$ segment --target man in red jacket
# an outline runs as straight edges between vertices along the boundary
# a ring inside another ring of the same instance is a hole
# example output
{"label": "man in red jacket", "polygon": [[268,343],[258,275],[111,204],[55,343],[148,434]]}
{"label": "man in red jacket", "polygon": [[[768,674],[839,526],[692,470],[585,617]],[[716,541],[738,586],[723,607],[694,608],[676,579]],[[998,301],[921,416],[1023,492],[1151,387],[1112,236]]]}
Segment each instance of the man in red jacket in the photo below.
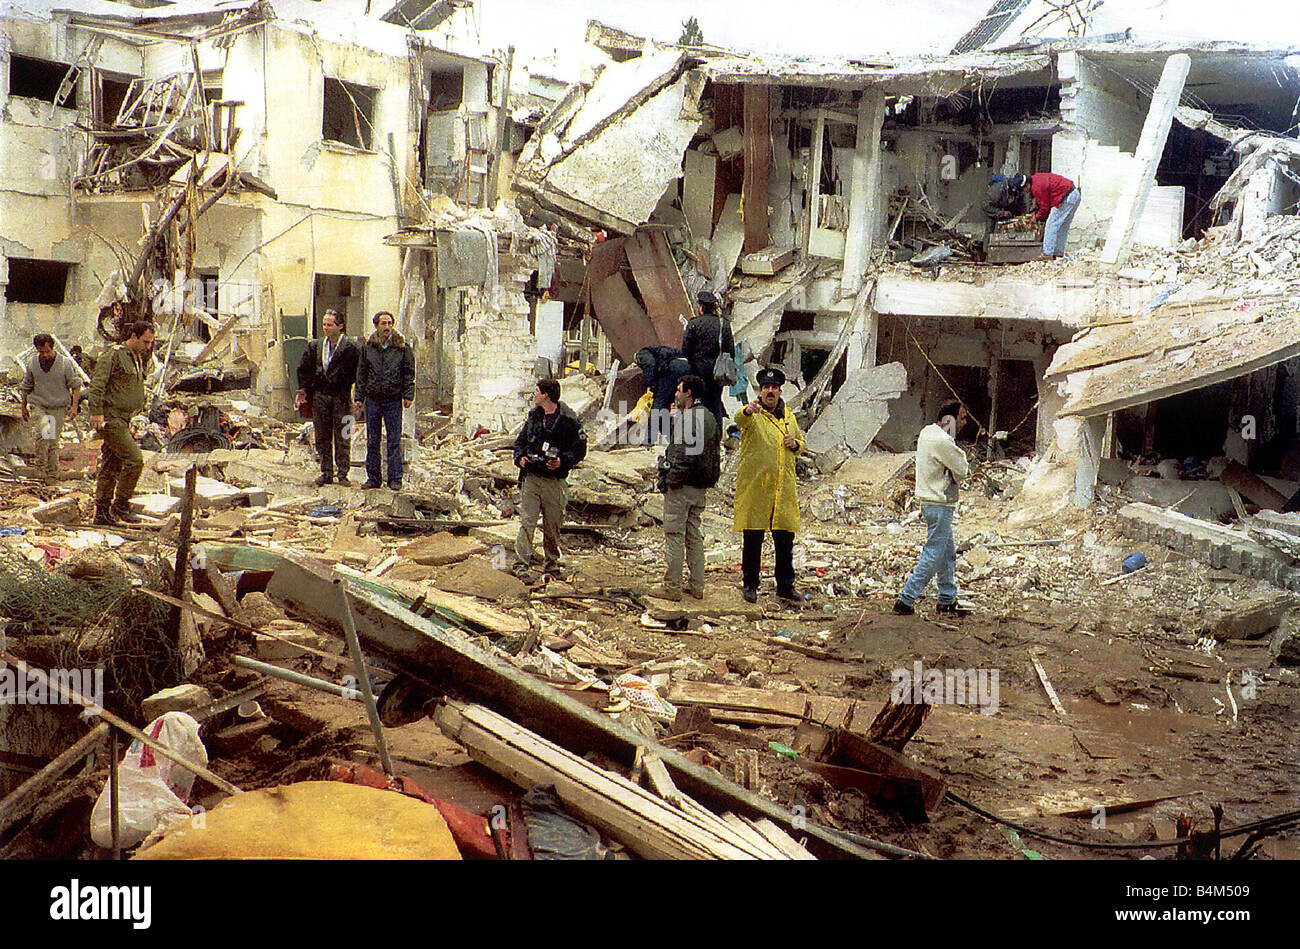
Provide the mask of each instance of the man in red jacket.
{"label": "man in red jacket", "polygon": [[1069,178],[1050,172],[1041,172],[1028,177],[1022,174],[1015,175],[1011,182],[1011,189],[1021,192],[1027,183],[1037,206],[1036,219],[1045,222],[1042,259],[1053,259],[1063,255],[1070,224],[1081,200],[1080,190]]}

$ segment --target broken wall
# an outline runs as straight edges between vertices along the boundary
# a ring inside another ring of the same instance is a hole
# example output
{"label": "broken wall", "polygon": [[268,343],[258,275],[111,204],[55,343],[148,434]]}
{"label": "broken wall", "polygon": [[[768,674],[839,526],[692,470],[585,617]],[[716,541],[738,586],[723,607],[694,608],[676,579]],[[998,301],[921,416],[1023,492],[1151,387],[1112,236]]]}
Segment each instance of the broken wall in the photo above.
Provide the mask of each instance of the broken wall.
{"label": "broken wall", "polygon": [[[401,286],[400,251],[383,245],[383,238],[401,226],[399,216],[414,212],[408,183],[415,181],[415,156],[408,58],[327,40],[296,29],[266,26],[235,37],[222,76],[223,97],[245,102],[236,113],[236,126],[242,130],[236,153],[242,169],[258,176],[276,190],[279,202],[260,197],[248,198],[260,207],[265,246],[258,250],[259,293],[270,305],[253,318],[250,335],[265,334],[268,357],[258,378],[258,393],[276,407],[288,410],[296,384],[294,369],[279,350],[279,315],[313,315],[316,273],[366,277],[365,321],[349,321],[347,332],[364,340],[373,329],[369,319],[377,310],[399,311]],[[377,89],[370,150],[323,139],[324,80],[328,77]],[[262,62],[269,68],[263,80]]]}
{"label": "broken wall", "polygon": [[[9,95],[10,60],[13,54],[60,63],[72,63],[90,40],[90,34],[63,25],[13,18],[4,20],[0,38],[0,170],[0,287],[9,283],[8,257],[57,261],[71,264],[62,305],[7,302],[0,292],[0,357],[24,350],[35,332],[50,331],[67,338],[85,338],[93,325],[93,301],[101,289],[95,273],[106,274],[102,261],[114,261],[106,245],[78,226],[75,208],[71,201],[72,179],[84,147],[84,136],[73,124],[90,120],[89,74],[84,70],[76,85],[76,108],[54,107],[49,101]],[[138,74],[142,64],[138,49],[111,38],[102,46],[97,60],[103,68]],[[132,239],[139,234],[139,218],[136,214]]]}
{"label": "broken wall", "polygon": [[531,325],[529,304],[523,292],[536,267],[536,262],[514,255],[502,254],[499,262],[500,282],[495,305],[492,290],[472,288],[465,291],[464,328],[460,334],[456,352],[453,419],[471,432],[480,425],[493,431],[511,431],[521,423],[530,401],[535,383],[537,341]]}
{"label": "broken wall", "polygon": [[[1126,184],[1141,170],[1135,151],[1151,100],[1112,69],[1069,51],[1058,54],[1057,67],[1061,84],[1061,117],[1065,128],[1052,138],[1052,170],[1073,180],[1080,188],[1082,199],[1068,235],[1067,249],[1097,246],[1103,242]],[[1169,248],[1181,240],[1185,194],[1182,186],[1152,186],[1134,235],[1134,244]]]}
{"label": "broken wall", "polygon": [[[909,386],[902,396],[890,403],[890,417],[877,437],[893,451],[914,450],[917,434],[940,406],[954,398],[954,388],[981,425],[989,428],[994,397],[990,380],[995,367],[1002,385],[1015,379],[1020,391],[1001,390],[997,397],[998,408],[993,430],[1016,430],[1019,440],[1034,442],[1036,451],[1042,451],[1056,436],[1051,426],[1060,404],[1040,401],[1042,375],[1057,347],[1070,338],[1070,331],[1063,326],[1035,321],[879,316],[876,364],[899,362],[904,366]],[[1017,373],[1011,363],[1026,363],[1034,368]],[[1037,412],[1036,425],[1027,416]]]}

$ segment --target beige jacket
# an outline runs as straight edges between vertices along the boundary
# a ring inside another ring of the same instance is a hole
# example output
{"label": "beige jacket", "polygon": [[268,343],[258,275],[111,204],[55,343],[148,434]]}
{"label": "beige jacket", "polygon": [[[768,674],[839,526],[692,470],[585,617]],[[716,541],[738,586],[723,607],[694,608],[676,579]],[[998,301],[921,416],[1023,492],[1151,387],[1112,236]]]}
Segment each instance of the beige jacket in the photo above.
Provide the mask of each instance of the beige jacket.
{"label": "beige jacket", "polygon": [[958,497],[958,483],[969,475],[969,469],[966,455],[953,439],[936,423],[931,423],[922,429],[919,435],[915,462],[916,476],[915,494],[919,503],[952,506],[956,504]]}

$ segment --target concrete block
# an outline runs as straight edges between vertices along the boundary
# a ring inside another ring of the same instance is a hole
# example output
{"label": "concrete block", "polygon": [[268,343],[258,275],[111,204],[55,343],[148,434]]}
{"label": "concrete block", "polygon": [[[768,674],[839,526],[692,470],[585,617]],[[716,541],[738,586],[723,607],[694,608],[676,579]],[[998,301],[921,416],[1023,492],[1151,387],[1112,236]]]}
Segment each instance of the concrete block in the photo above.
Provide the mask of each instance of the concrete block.
{"label": "concrete block", "polygon": [[212,702],[212,696],[208,690],[198,685],[188,683],[160,691],[141,701],[141,713],[145,722],[150,722],[169,711],[188,712]]}
{"label": "concrete block", "polygon": [[311,654],[302,646],[335,654],[339,653],[336,641],[308,629],[307,628],[274,629],[275,637],[259,633],[254,634],[257,657],[265,661],[275,661],[289,659]]}
{"label": "concrete block", "polygon": [[129,508],[136,513],[159,518],[164,518],[180,509],[182,502],[182,498],[159,494],[151,494],[147,495],[138,495],[132,498],[129,504]]}
{"label": "concrete block", "polygon": [[[1296,606],[1296,600],[1289,594],[1264,594],[1252,598],[1223,611],[1211,619],[1210,626],[1213,635],[1217,640],[1240,639],[1256,639],[1264,636],[1276,629]],[[1278,576],[1278,571],[1272,570],[1273,577]]]}
{"label": "concrete block", "polygon": [[69,495],[41,505],[31,509],[32,516],[42,524],[75,523],[81,520],[81,515],[78,501],[76,495]]}
{"label": "concrete block", "polygon": [[[205,476],[198,476],[196,484],[195,503],[197,508],[204,510],[218,510],[246,504],[244,492],[225,483]],[[185,477],[172,478],[170,484],[173,491],[182,496],[185,489]]]}

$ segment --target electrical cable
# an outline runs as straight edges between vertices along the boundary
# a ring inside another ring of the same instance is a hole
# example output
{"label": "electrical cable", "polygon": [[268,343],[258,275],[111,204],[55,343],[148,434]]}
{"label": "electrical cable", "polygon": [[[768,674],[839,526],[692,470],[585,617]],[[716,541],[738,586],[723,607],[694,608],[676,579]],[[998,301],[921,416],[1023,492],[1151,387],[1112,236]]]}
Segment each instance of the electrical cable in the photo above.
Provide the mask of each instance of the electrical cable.
{"label": "electrical cable", "polygon": [[[993,814],[948,789],[945,796],[955,803],[993,822],[1010,828],[1024,835],[1057,843],[1089,849],[1120,850],[1138,850],[1163,849],[1184,845],[1198,839],[1205,839],[1209,834],[1203,833],[1173,840],[1138,843],[1107,843],[1074,839],[1036,830]],[[1220,840],[1262,830],[1275,830],[1300,822],[1300,811],[1292,811],[1257,821],[1218,831],[1217,836]]]}

